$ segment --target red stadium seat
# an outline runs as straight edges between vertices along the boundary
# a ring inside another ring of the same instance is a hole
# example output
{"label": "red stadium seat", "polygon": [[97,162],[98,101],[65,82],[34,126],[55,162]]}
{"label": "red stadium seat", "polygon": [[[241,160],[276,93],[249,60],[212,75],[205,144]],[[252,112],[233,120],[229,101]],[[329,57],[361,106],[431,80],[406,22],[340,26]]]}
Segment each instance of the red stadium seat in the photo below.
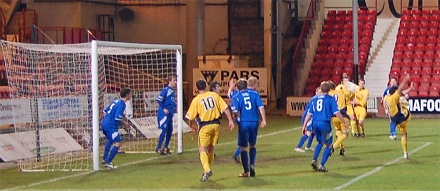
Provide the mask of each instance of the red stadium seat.
{"label": "red stadium seat", "polygon": [[402,69],[401,67],[400,76],[405,76],[406,74],[410,74],[410,70],[411,71],[409,67],[403,67]]}
{"label": "red stadium seat", "polygon": [[420,81],[420,76],[416,75],[418,76],[411,76],[410,81],[411,82],[417,83],[417,85]]}
{"label": "red stadium seat", "polygon": [[410,15],[411,14],[411,10],[402,10],[402,15]]}
{"label": "red stadium seat", "polygon": [[439,92],[431,91],[429,93],[429,97],[439,97]]}
{"label": "red stadium seat", "polygon": [[411,74],[412,76],[416,75],[420,76],[422,68],[421,66],[415,66],[414,63],[411,65]]}
{"label": "red stadium seat", "polygon": [[411,17],[411,21],[418,22],[421,20],[420,17],[420,15],[414,14],[412,14]]}
{"label": "red stadium seat", "polygon": [[431,83],[440,83],[440,76],[439,75],[435,75],[434,77],[434,74],[431,78]]}
{"label": "red stadium seat", "polygon": [[418,26],[421,28],[428,28],[429,26],[429,22],[427,21],[424,21],[420,22]]}
{"label": "red stadium seat", "polygon": [[344,10],[341,10],[337,11],[337,16],[340,17],[345,17],[346,15],[346,11]]}
{"label": "red stadium seat", "polygon": [[409,25],[410,28],[418,28],[419,26],[419,22],[417,21],[411,21]]}
{"label": "red stadium seat", "polygon": [[429,85],[423,85],[421,84],[418,89],[419,92],[428,92],[430,87]]}
{"label": "red stadium seat", "polygon": [[420,15],[421,13],[421,11],[417,9],[413,9],[412,11],[411,9],[411,14],[414,15]]}
{"label": "red stadium seat", "polygon": [[433,9],[435,10],[431,10],[431,14],[433,15],[440,16],[440,10]]}
{"label": "red stadium seat", "polygon": [[416,97],[418,95],[416,90],[413,90],[408,93],[409,97]]}
{"label": "red stadium seat", "polygon": [[436,76],[440,76],[440,68],[438,67],[434,67],[432,71],[432,75],[433,77]]}
{"label": "red stadium seat", "polygon": [[418,94],[419,97],[428,97],[429,96],[428,91],[419,91]]}
{"label": "red stadium seat", "polygon": [[421,75],[431,75],[432,71],[432,67],[428,67],[424,66],[421,71]]}
{"label": "red stadium seat", "polygon": [[339,62],[335,62],[334,65],[335,68],[343,68],[345,65],[346,64],[342,61],[337,61]]}
{"label": "red stadium seat", "polygon": [[402,15],[401,17],[401,21],[404,22],[410,22],[411,20],[411,16],[409,15]]}
{"label": "red stadium seat", "polygon": [[377,11],[375,10],[369,10],[371,9],[367,10],[367,15],[377,15]]}
{"label": "red stadium seat", "polygon": [[435,92],[439,93],[440,91],[440,84],[432,84],[430,87],[429,92]]}
{"label": "red stadium seat", "polygon": [[430,83],[431,81],[431,76],[429,75],[422,75],[422,77],[420,79],[420,83]]}
{"label": "red stadium seat", "polygon": [[421,15],[424,16],[429,16],[430,14],[430,10],[427,10],[425,9],[421,11]]}
{"label": "red stadium seat", "polygon": [[321,73],[321,69],[315,68],[313,68],[310,72],[310,76],[319,76]]}
{"label": "red stadium seat", "polygon": [[400,70],[391,69],[390,72],[389,76],[399,76]]}

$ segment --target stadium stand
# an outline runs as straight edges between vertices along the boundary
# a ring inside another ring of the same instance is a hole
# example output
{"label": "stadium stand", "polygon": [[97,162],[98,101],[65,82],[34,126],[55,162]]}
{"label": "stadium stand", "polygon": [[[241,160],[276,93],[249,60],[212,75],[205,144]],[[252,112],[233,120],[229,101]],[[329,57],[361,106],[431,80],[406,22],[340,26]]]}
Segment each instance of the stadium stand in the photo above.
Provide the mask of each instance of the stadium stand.
{"label": "stadium stand", "polygon": [[[352,11],[338,10],[331,10],[327,12],[327,16],[324,22],[323,29],[321,36],[312,68],[309,74],[308,86],[313,88],[306,88],[304,96],[312,96],[320,82],[324,80],[332,80],[336,83],[340,82],[342,73],[353,74],[353,37],[352,32],[353,22]],[[364,75],[371,45],[372,39],[377,17],[375,10],[358,10],[358,17],[359,53],[359,74]]]}
{"label": "stadium stand", "polygon": [[394,51],[391,69],[389,75],[400,79],[407,74],[411,74],[411,82],[416,83],[416,88],[408,94],[411,96],[428,97],[438,97],[440,93],[440,39],[439,28],[440,14],[438,11],[424,10],[405,10],[402,13]]}

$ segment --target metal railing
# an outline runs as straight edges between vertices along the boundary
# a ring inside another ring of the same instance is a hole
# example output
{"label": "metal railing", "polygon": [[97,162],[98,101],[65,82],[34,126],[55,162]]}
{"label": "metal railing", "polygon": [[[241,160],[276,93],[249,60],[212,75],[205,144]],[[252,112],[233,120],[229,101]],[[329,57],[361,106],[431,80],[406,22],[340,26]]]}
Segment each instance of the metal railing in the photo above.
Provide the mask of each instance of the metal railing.
{"label": "metal railing", "polygon": [[296,78],[296,71],[301,61],[302,51],[305,46],[305,40],[309,32],[311,25],[313,19],[315,14],[314,13],[316,9],[316,0],[311,0],[310,3],[307,13],[304,19],[304,23],[294,52],[292,62],[292,69],[291,67],[293,78]]}

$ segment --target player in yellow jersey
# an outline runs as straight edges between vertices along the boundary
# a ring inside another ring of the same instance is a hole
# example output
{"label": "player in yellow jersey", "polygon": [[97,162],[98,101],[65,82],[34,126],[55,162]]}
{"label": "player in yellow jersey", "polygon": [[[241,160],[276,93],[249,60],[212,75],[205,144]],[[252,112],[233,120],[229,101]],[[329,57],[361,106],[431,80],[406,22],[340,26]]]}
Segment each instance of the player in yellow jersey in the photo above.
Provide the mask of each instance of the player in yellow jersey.
{"label": "player in yellow jersey", "polygon": [[[343,121],[342,121],[337,117],[333,116],[332,119],[332,123],[336,131],[337,140],[335,142],[334,141],[332,153],[335,149],[340,148],[340,153],[339,151],[340,156],[345,154],[345,150],[344,146],[343,141],[347,136],[348,138],[349,129],[346,128]],[[335,87],[334,83],[330,81],[331,87],[331,89],[328,94],[334,97],[336,101],[341,114],[344,118],[345,122],[345,124],[349,124],[349,119],[347,113],[347,108],[348,100],[345,95],[341,88],[340,88],[336,90]]]}
{"label": "player in yellow jersey", "polygon": [[355,119],[356,117],[358,125],[357,127],[358,135],[364,139],[365,135],[364,129],[365,131],[364,121],[367,115],[367,109],[366,111],[367,105],[367,101],[369,96],[369,92],[365,87],[365,81],[364,79],[360,79],[358,85],[359,85],[357,89],[356,90],[354,99],[350,102],[354,107],[355,115]]}
{"label": "player in yellow jersey", "polygon": [[386,108],[389,112],[392,121],[395,122],[401,134],[401,141],[402,149],[404,154],[403,158],[408,159],[407,144],[407,124],[411,118],[411,114],[407,107],[400,103],[401,94],[405,94],[412,90],[414,83],[411,83],[411,87],[403,91],[404,86],[410,78],[410,76],[406,75],[402,83],[398,87],[394,86],[389,89],[389,94],[384,97],[384,103]]}
{"label": "player in yellow jersey", "polygon": [[198,140],[199,148],[199,152],[201,163],[204,169],[204,172],[200,181],[205,182],[212,174],[211,167],[213,163],[214,159],[214,147],[218,142],[219,134],[220,120],[219,119],[222,113],[225,113],[227,117],[229,122],[228,124],[231,131],[234,127],[233,119],[226,103],[217,93],[208,91],[206,89],[207,85],[204,80],[198,80],[196,84],[199,94],[193,99],[186,115],[186,119],[192,120],[196,119],[199,124],[199,136]]}
{"label": "player in yellow jersey", "polygon": [[347,100],[347,114],[349,117],[350,121],[350,125],[352,132],[352,136],[355,137],[359,137],[359,135],[357,129],[357,123],[354,112],[354,108],[352,104],[350,104],[350,101],[353,100],[355,92],[350,92],[346,87],[350,81],[348,75],[345,73],[343,73],[342,82],[343,83],[339,85],[335,88],[336,90],[341,89],[344,94]]}

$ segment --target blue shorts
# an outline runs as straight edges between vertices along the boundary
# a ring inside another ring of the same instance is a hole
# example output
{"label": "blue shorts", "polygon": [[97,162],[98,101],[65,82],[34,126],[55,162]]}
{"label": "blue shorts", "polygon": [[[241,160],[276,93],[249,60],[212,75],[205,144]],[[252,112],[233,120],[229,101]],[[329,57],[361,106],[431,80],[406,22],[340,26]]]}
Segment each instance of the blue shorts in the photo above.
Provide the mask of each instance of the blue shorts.
{"label": "blue shorts", "polygon": [[103,132],[105,135],[108,141],[113,143],[117,142],[121,142],[121,138],[119,133],[117,129],[108,129],[102,128]]}
{"label": "blue shorts", "polygon": [[318,141],[319,142],[323,144],[332,144],[332,134],[331,132],[332,130],[330,121],[314,121],[312,125],[313,127],[314,132]]}
{"label": "blue shorts", "polygon": [[258,122],[240,122],[239,128],[238,139],[238,146],[243,147],[248,147],[250,143],[250,145],[256,145],[256,141],[258,133]]}
{"label": "blue shorts", "polygon": [[158,113],[157,117],[158,121],[158,128],[161,129],[168,129],[168,127],[174,128],[173,127],[172,119],[173,115],[167,115],[161,110],[159,110]]}

